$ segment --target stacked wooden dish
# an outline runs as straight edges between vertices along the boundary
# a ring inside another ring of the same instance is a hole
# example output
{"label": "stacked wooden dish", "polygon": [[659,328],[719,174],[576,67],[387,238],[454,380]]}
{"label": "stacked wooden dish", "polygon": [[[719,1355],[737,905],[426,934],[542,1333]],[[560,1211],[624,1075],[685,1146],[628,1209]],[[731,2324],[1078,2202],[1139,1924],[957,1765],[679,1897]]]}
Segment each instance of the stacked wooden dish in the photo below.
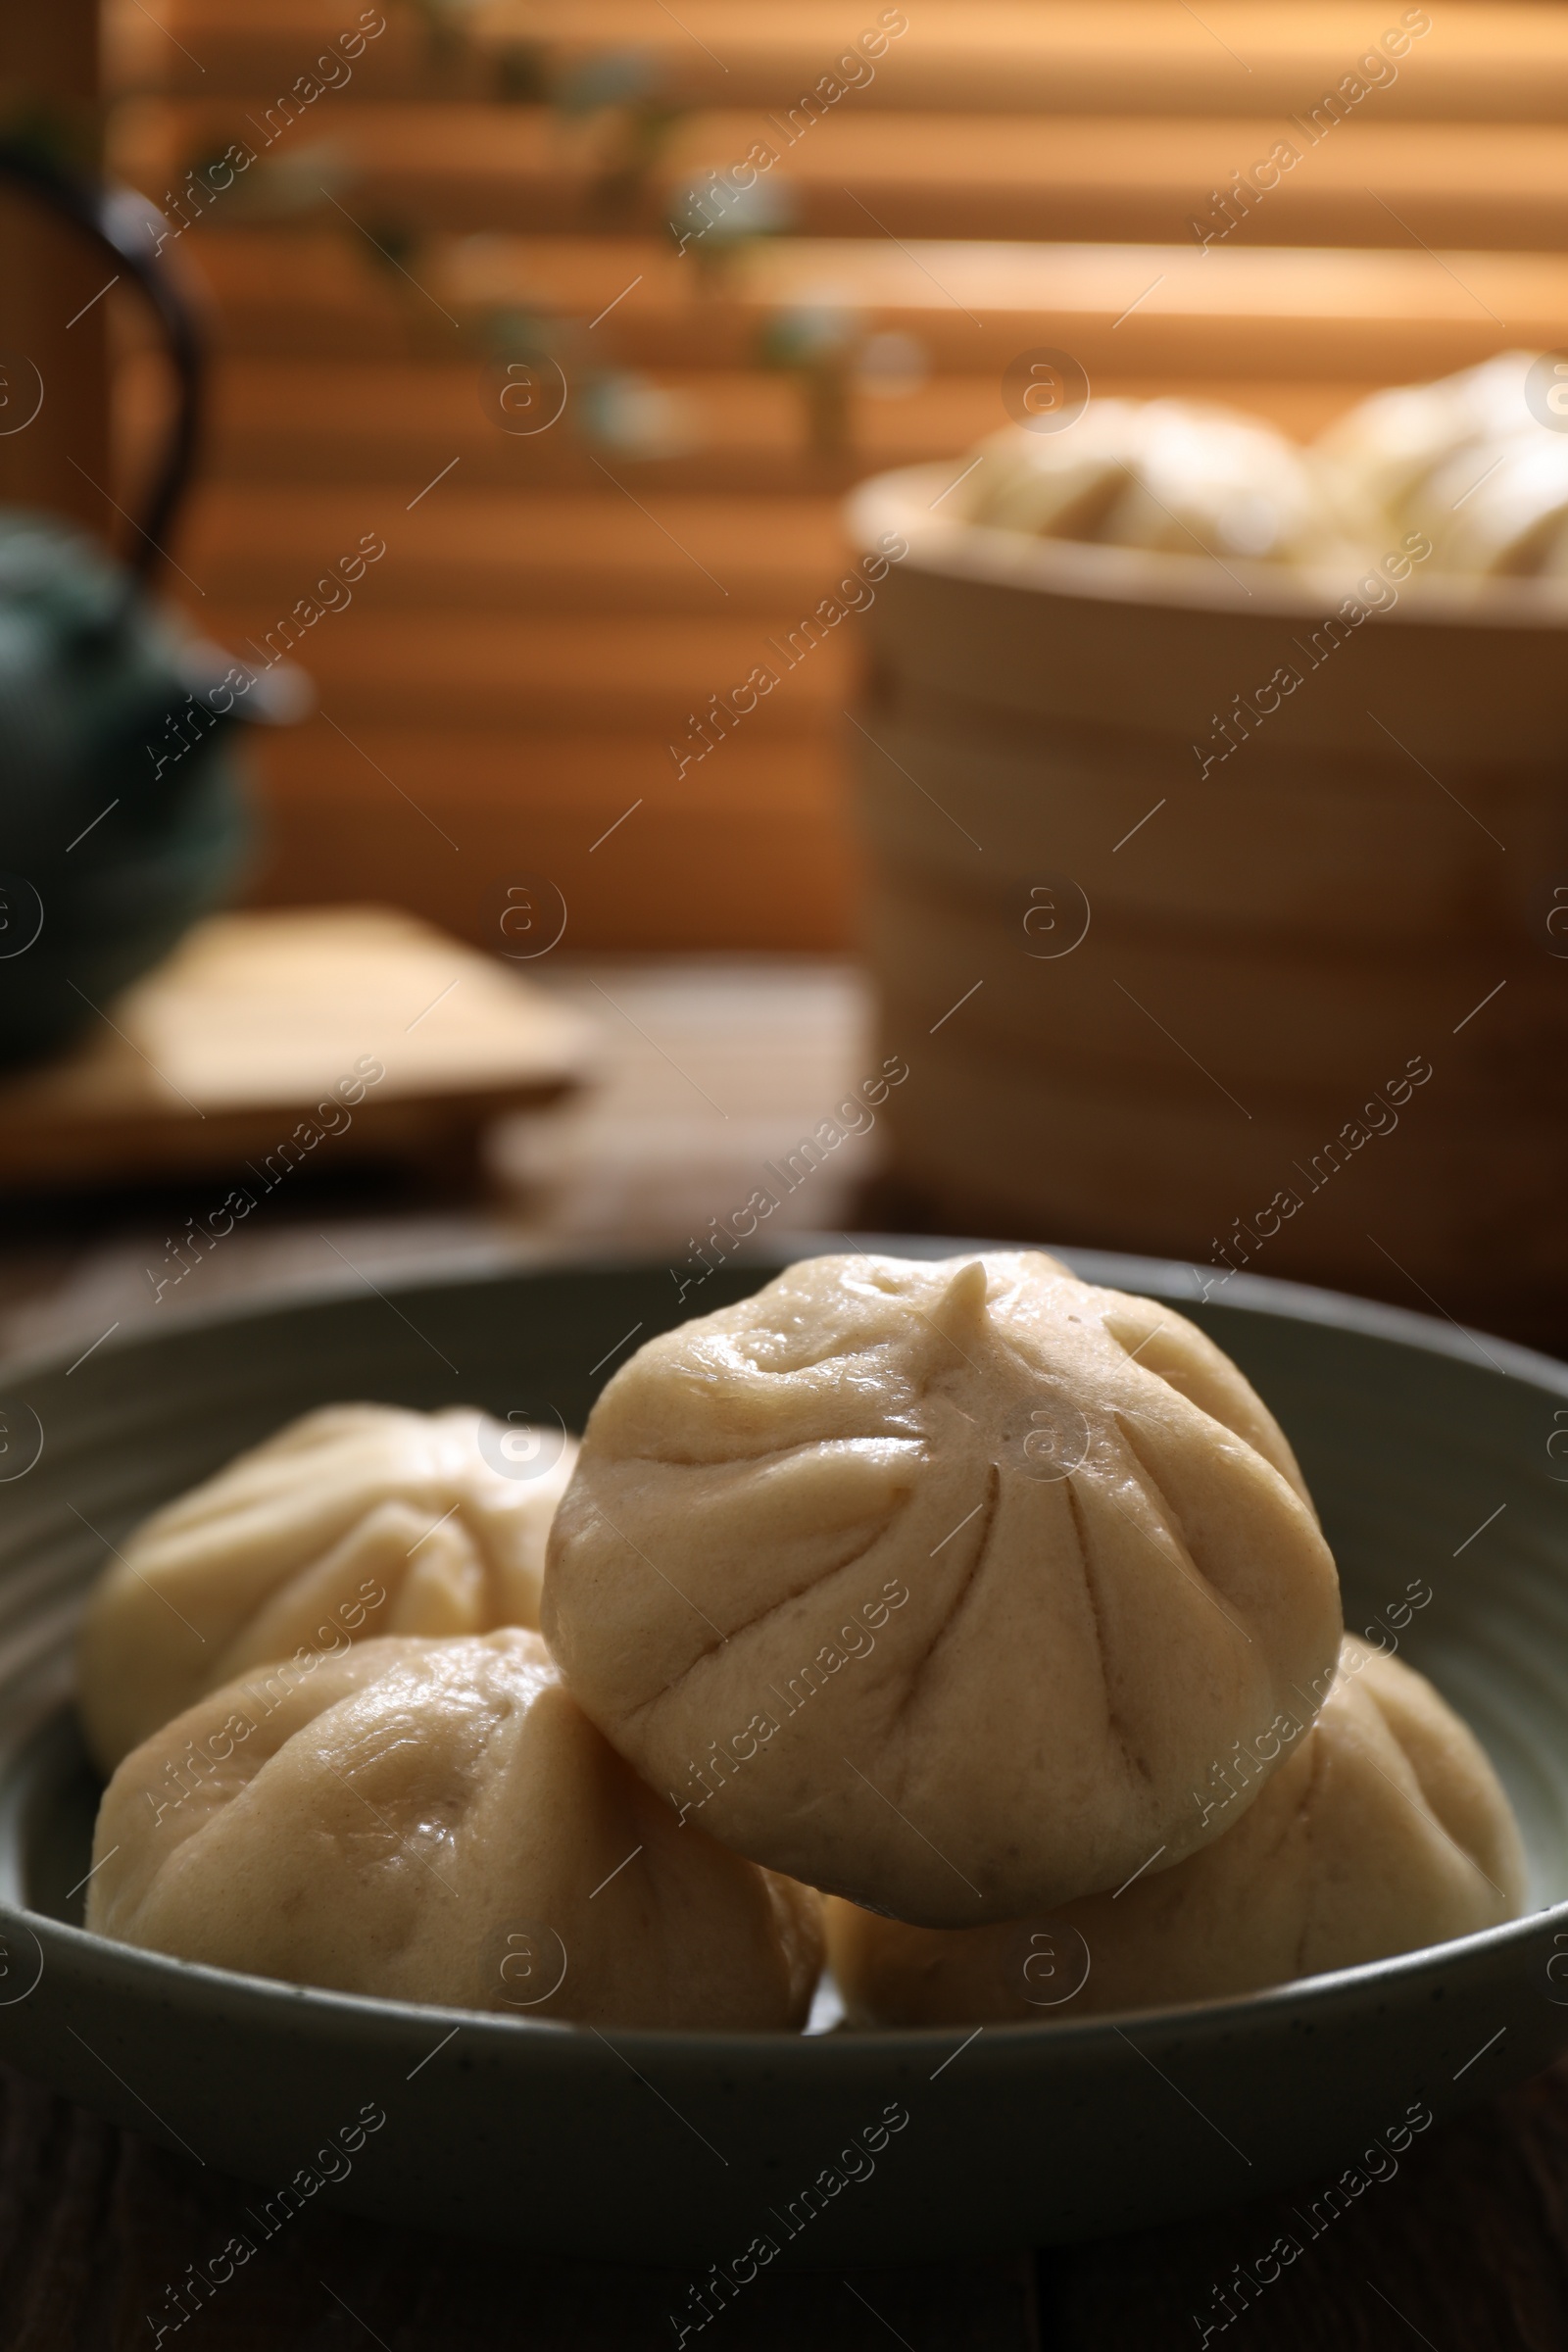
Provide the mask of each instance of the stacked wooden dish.
{"label": "stacked wooden dish", "polygon": [[1568,1327],[1568,1245],[1557,1209],[1568,1173],[1561,1051],[1568,1030],[1568,850],[1560,785],[1568,740],[1567,589],[1555,582],[1427,575],[1393,547],[1354,574],[1045,539],[944,518],[957,462],[878,476],[855,494],[849,523],[861,547],[906,542],[867,617],[874,664],[855,742],[859,823],[869,845],[868,937],[886,1036],[911,1072],[888,1105],[903,1187],[944,1221],[1160,1250],[1193,1260],[1200,1287],[1242,1266],[1376,1293],[1549,1341]]}

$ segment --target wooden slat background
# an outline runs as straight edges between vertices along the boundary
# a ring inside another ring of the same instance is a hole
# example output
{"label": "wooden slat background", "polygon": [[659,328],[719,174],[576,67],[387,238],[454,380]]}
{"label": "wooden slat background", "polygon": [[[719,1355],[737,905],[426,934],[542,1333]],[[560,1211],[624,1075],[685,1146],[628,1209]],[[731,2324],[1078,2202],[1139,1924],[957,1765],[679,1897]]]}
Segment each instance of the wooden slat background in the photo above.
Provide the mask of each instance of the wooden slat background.
{"label": "wooden slat background", "polygon": [[[953,456],[1004,420],[999,379],[1011,357],[1044,344],[1074,352],[1097,390],[1232,400],[1305,437],[1376,384],[1451,370],[1509,345],[1568,342],[1568,14],[1553,6],[1451,0],[1397,67],[1313,146],[1298,124],[1401,13],[1319,0],[927,0],[859,86],[786,149],[768,181],[790,193],[794,234],[756,242],[718,278],[701,245],[679,256],[663,224],[672,188],[765,139],[880,11],[834,1],[490,0],[462,14],[471,37],[433,45],[416,10],[388,0],[386,29],[270,150],[310,194],[314,174],[341,197],[289,224],[243,223],[221,195],[172,249],[206,293],[219,356],[206,481],[180,542],[177,587],[212,635],[245,652],[368,530],[384,536],[388,554],[300,647],[326,714],[261,746],[270,842],[255,888],[281,902],[386,895],[483,940],[490,898],[515,868],[547,873],[566,895],[576,946],[837,948],[855,936],[855,859],[841,812],[844,719],[859,658],[852,620],[705,762],[676,773],[690,713],[739,681],[840,576],[842,492],[877,467]],[[190,162],[253,128],[356,13],[327,0],[111,0],[112,149],[120,168],[165,204]],[[783,307],[828,295],[923,346],[930,372],[906,398],[852,396],[846,445],[813,449],[799,384],[757,367],[759,337]],[[595,200],[596,127],[497,96],[498,59],[556,74],[632,47],[650,61],[683,110],[642,194],[613,219]],[[574,393],[561,423],[530,438],[498,429],[477,337],[483,314],[509,308],[555,319]],[[634,371],[682,402],[689,445],[642,457],[583,437],[583,391],[594,368]],[[1228,238],[1202,251],[1190,223],[1281,136],[1303,148],[1301,162]],[[121,371],[122,478],[132,478],[158,413],[157,371],[131,339]]]}

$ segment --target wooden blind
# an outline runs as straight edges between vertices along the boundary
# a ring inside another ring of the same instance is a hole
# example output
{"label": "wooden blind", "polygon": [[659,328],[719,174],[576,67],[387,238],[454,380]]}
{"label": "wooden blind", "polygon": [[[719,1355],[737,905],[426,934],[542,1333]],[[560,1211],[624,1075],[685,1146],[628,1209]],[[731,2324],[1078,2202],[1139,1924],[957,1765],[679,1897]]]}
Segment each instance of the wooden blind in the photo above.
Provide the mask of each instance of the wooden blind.
{"label": "wooden blind", "polygon": [[[840,497],[869,470],[953,454],[1001,422],[1007,362],[1042,345],[1073,353],[1099,393],[1174,391],[1237,403],[1305,436],[1374,385],[1450,370],[1509,345],[1568,343],[1568,8],[1389,0],[908,0],[907,10],[828,0],[109,0],[113,158],[167,213],[174,251],[208,291],[219,364],[206,482],[176,552],[204,627],[242,651],[289,636],[319,685],[319,715],[264,745],[271,853],[258,890],[272,901],[390,898],[490,944],[508,885],[532,872],[563,892],[572,946],[830,948],[850,936],[854,886],[840,808],[840,748],[857,658],[849,621],[704,760],[679,764],[692,718],[732,690],[841,576]],[[127,466],[153,396],[132,354],[121,378]],[[376,540],[386,549],[349,585],[343,561]]]}
{"label": "wooden blind", "polygon": [[[34,504],[100,534],[115,520],[108,503],[109,444],[105,320],[95,301],[106,276],[98,253],[29,197],[7,189],[0,195],[0,504]],[[83,158],[92,156],[99,74],[99,24],[91,0],[58,0],[48,10],[15,9],[0,15],[0,115],[13,130],[43,124]]]}

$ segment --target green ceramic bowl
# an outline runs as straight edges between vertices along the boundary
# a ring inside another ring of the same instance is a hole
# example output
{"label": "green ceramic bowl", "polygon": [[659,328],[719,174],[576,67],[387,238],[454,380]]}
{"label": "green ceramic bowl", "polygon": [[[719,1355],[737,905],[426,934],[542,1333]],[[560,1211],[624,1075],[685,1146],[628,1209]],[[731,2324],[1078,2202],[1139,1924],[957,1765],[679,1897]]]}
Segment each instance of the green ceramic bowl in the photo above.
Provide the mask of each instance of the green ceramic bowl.
{"label": "green ceramic bowl", "polygon": [[[78,1926],[96,1792],[69,1709],[70,1642],[81,1592],[112,1544],[143,1513],[303,1409],[339,1397],[556,1409],[579,1428],[617,1346],[681,1319],[663,1266],[612,1264],[309,1295],[261,1309],[223,1312],[16,1371],[6,1385],[0,1504],[0,2055],[136,2131],[255,2182],[258,2242],[317,2193],[371,2215],[603,2258],[721,2265],[739,2294],[760,2257],[825,2265],[918,2259],[1078,2237],[1172,2220],[1339,2168],[1417,2115],[1442,2119],[1549,2060],[1568,2037],[1568,1369],[1516,1348],[1385,1307],[1242,1276],[1204,1304],[1186,1266],[1068,1250],[1091,1279],[1169,1298],[1211,1332],[1260,1389],[1297,1446],[1342,1567],[1349,1627],[1368,1625],[1419,1576],[1435,1597],[1410,1623],[1402,1649],[1474,1726],[1510,1788],[1530,1851],[1535,1910],[1519,1922],[1436,1948],[1237,2000],[1037,2027],[800,2036],[596,2031],[297,1988],[114,1946]],[[715,1273],[705,1308],[752,1291],[802,1246]],[[966,1244],[888,1238],[873,1247],[936,1256]]]}

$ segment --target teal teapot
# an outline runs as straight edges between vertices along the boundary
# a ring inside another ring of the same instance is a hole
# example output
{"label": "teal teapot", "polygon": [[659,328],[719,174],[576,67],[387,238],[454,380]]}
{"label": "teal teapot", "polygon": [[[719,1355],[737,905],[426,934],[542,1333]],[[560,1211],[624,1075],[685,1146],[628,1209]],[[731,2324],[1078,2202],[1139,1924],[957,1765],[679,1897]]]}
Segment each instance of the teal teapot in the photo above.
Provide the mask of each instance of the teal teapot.
{"label": "teal teapot", "polygon": [[[245,722],[295,717],[303,702],[301,674],[278,663],[269,671],[232,660],[149,593],[191,472],[201,413],[202,360],[192,318],[156,251],[163,219],[143,198],[79,179],[29,148],[0,142],[0,176],[74,223],[147,298],[164,333],[178,392],[173,420],[128,561],[120,563],[81,532],[27,509],[0,508],[0,1068],[37,1060],[99,1020],[110,997],[163,957],[196,917],[223,897],[241,873],[251,831],[238,735]],[[4,381],[0,394],[27,401],[29,381]],[[5,372],[27,379],[30,362]]]}

